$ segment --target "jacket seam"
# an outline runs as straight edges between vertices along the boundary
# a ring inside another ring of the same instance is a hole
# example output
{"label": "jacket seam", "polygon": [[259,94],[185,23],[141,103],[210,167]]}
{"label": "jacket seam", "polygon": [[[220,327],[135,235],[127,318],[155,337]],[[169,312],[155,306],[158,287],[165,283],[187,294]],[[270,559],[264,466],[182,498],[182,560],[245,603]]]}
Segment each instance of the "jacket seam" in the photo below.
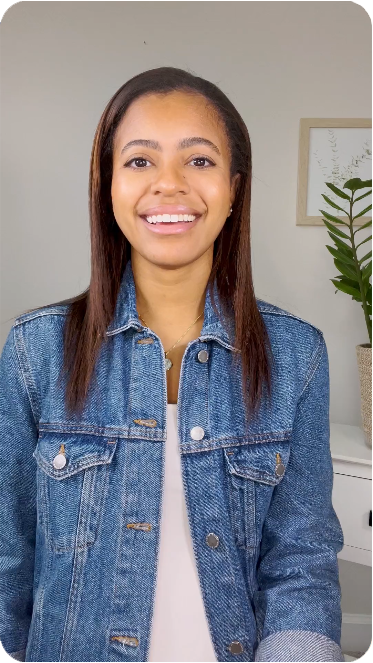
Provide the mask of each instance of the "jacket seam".
{"label": "jacket seam", "polygon": [[311,327],[317,331],[317,332],[322,333],[322,330],[307,320],[306,320],[287,311],[278,311],[271,309],[258,307],[261,313],[267,313],[271,315],[275,315],[283,317],[291,318],[298,321],[310,326]]}
{"label": "jacket seam", "polygon": [[[55,315],[64,316],[68,315],[68,305],[61,306],[62,310],[57,310],[57,307],[52,306],[42,311],[37,311],[23,314],[17,317],[14,323],[14,326],[18,326],[24,323],[32,320],[36,318],[48,315]],[[269,307],[258,304],[258,310],[262,313],[284,317],[291,318],[310,326],[320,333],[323,331],[310,322],[288,311],[281,310],[277,310],[269,305]]]}
{"label": "jacket seam", "polygon": [[322,333],[320,330],[319,334],[319,338],[318,345],[311,359],[308,371],[306,375],[305,382],[304,386],[300,395],[299,398],[302,396],[312,379],[321,361],[322,355],[325,345],[325,341]]}
{"label": "jacket seam", "polygon": [[40,317],[51,315],[68,316],[68,310],[60,311],[52,308],[51,306],[51,310],[47,310],[43,311],[26,314],[23,314],[15,319],[14,327],[19,326],[25,323]]}
{"label": "jacket seam", "polygon": [[21,329],[16,331],[14,326],[13,331],[14,345],[18,361],[18,364],[23,383],[30,405],[35,424],[38,430],[39,422],[36,412],[40,412],[40,406],[37,400],[34,396],[37,392],[31,375],[31,371],[27,357],[27,355],[24,340]]}

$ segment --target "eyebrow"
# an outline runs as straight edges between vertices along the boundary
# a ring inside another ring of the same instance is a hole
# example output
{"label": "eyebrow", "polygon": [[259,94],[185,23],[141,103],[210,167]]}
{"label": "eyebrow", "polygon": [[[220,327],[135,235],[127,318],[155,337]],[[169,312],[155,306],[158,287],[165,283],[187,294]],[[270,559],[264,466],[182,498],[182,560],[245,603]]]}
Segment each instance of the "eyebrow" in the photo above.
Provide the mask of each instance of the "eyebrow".
{"label": "eyebrow", "polygon": [[[207,139],[202,137],[186,137],[188,138],[181,139],[177,145],[177,151],[196,145],[201,144],[205,145],[209,147],[213,150],[220,156],[222,156],[218,148],[214,143]],[[126,150],[135,145],[139,145],[148,148],[163,151],[158,141],[151,140],[145,139],[137,139],[131,141],[125,145],[122,149],[120,154],[122,155]]]}

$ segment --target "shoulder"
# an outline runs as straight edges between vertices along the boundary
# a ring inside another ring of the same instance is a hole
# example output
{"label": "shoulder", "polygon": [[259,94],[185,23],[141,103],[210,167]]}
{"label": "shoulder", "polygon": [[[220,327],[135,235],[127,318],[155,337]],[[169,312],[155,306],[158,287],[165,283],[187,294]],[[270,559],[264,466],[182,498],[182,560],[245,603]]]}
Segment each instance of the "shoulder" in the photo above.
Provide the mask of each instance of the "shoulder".
{"label": "shoulder", "polygon": [[309,321],[287,310],[261,299],[257,299],[257,305],[260,312],[267,325],[283,329],[287,328],[290,330],[298,329],[302,333],[306,333],[308,332],[318,337],[323,335],[322,330]]}
{"label": "shoulder", "polygon": [[50,354],[56,352],[63,342],[63,332],[64,324],[68,314],[69,309],[69,305],[59,305],[53,304],[30,310],[19,315],[15,319],[8,336],[14,336],[14,342],[20,356],[24,355],[35,362],[47,361]]}
{"label": "shoulder", "polygon": [[267,329],[273,353],[278,363],[287,371],[295,369],[296,374],[312,371],[314,366],[317,365],[324,353],[327,357],[327,348],[322,330],[307,320],[289,311],[261,299],[257,299],[257,305]]}
{"label": "shoulder", "polygon": [[69,305],[59,305],[51,304],[53,305],[48,305],[34,309],[29,310],[16,317],[13,326],[15,328],[21,325],[27,325],[27,323],[32,323],[38,325],[44,322],[55,322],[59,325],[60,319],[58,318],[67,316],[69,309]]}

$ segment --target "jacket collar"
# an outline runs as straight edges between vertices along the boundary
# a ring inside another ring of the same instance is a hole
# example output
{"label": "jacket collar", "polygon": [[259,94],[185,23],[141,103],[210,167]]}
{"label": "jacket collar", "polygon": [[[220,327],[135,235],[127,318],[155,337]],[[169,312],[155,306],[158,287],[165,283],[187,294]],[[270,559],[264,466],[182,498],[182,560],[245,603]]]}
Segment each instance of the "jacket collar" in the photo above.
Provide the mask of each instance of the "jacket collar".
{"label": "jacket collar", "polygon": [[[141,322],[137,312],[135,283],[132,268],[131,259],[129,259],[126,264],[121,281],[120,289],[118,294],[114,316],[106,331],[106,335],[113,335],[132,327],[140,331],[147,328]],[[222,325],[212,306],[210,293],[207,287],[205,299],[204,320],[202,329],[199,338],[201,341],[208,340],[215,340],[228,349],[235,351],[237,349],[232,345],[227,331]],[[214,288],[215,302],[222,316],[222,311],[219,300],[216,283],[214,281]],[[229,319],[226,324],[231,331],[231,338],[233,338],[233,323]]]}

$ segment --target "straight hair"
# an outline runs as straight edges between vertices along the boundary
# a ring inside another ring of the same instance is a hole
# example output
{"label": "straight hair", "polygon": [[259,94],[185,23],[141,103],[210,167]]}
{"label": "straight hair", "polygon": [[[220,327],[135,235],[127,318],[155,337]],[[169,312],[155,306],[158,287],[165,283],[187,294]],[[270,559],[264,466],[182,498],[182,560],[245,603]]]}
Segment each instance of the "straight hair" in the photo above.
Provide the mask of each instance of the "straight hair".
{"label": "straight hair", "polygon": [[[241,174],[231,212],[214,243],[212,267],[207,286],[210,290],[212,305],[221,322],[225,325],[214,300],[213,285],[215,281],[224,316],[229,316],[233,322],[234,334],[232,341],[237,351],[233,353],[234,365],[241,358],[242,391],[246,420],[255,415],[260,404],[264,389],[272,396],[271,366],[273,355],[267,330],[257,304],[253,286],[251,256],[250,221],[252,162],[250,137],[245,123],[228,97],[213,83],[185,70],[173,67],[160,67],[139,73],[121,86],[108,102],[96,129],[91,153],[89,179],[89,212],[91,247],[91,274],[88,289],[76,296],[47,306],[69,305],[63,331],[64,345],[63,371],[67,376],[65,395],[65,407],[68,414],[80,416],[84,407],[101,344],[110,342],[110,337],[106,337],[106,330],[113,318],[123,272],[131,255],[131,245],[120,229],[113,214],[111,195],[111,184],[113,168],[113,150],[116,131],[131,103],[141,97],[153,94],[168,94],[178,90],[193,95],[204,95],[208,108],[222,123],[228,142],[231,159],[230,168],[230,180],[237,173]],[[44,306],[26,312],[41,310]]]}

